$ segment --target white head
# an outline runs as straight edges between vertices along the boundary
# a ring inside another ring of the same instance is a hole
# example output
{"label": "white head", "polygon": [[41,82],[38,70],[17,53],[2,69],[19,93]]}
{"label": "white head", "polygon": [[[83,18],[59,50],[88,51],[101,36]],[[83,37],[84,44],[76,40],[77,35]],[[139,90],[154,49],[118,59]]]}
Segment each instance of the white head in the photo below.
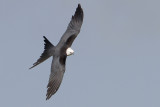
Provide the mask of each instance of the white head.
{"label": "white head", "polygon": [[66,51],[67,56],[69,56],[75,53],[74,52],[71,48],[70,49],[69,47]]}

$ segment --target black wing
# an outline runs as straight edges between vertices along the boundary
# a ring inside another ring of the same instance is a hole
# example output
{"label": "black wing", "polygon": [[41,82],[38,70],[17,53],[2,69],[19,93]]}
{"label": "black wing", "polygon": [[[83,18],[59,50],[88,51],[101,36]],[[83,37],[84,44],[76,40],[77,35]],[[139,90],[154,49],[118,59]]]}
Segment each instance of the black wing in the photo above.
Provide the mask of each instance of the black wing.
{"label": "black wing", "polygon": [[48,100],[52,95],[56,93],[59,88],[62,81],[65,70],[65,65],[66,57],[68,56],[63,55],[65,56],[57,57],[53,57],[51,69],[51,72],[49,80],[47,87],[48,89],[47,88],[46,100]]}
{"label": "black wing", "polygon": [[39,59],[34,63],[32,67],[28,68],[30,69],[36,66],[41,63],[47,59],[51,56],[53,55],[54,51],[54,45],[44,36],[43,36],[45,44],[44,45],[44,50]]}
{"label": "black wing", "polygon": [[67,47],[71,47],[72,44],[75,38],[76,38],[80,31],[83,21],[83,15],[84,17],[83,13],[83,9],[82,9],[80,4],[78,4],[78,6],[74,15],[73,17],[72,15],[72,18],[68,26],[66,31],[61,38],[60,41],[57,46],[62,47],[65,45],[67,45]]}

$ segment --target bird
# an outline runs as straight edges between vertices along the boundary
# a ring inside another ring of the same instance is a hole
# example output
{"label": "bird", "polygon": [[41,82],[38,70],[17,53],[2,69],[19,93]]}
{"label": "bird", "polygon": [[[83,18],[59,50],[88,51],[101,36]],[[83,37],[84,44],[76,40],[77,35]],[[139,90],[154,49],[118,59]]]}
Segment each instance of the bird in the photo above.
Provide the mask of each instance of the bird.
{"label": "bird", "polygon": [[48,100],[52,97],[51,96],[55,94],[59,88],[63,78],[64,72],[65,74],[65,70],[66,60],[67,56],[73,55],[74,54],[74,50],[71,47],[73,42],[77,36],[80,32],[80,31],[83,21],[84,14],[80,4],[78,4],[78,7],[77,7],[75,12],[73,16],[72,14],[71,20],[68,25],[67,28],[67,29],[56,46],[55,46],[44,36],[43,35],[44,41],[44,50],[39,59],[34,63],[32,67],[28,68],[31,69],[36,66],[40,64],[46,60],[51,57],[53,57],[52,63],[51,66],[51,70],[48,83],[47,88],[46,100]]}

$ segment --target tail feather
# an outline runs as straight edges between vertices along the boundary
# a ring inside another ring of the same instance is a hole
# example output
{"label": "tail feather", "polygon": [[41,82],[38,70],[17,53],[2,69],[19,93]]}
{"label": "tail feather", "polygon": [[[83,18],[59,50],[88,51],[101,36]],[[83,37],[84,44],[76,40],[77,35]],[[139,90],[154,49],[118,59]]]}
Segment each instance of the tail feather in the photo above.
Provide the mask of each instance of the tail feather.
{"label": "tail feather", "polygon": [[50,57],[54,54],[54,45],[44,36],[43,36],[45,44],[44,42],[44,50],[39,59],[34,63],[32,67],[28,68],[31,69],[36,66],[38,65]]}

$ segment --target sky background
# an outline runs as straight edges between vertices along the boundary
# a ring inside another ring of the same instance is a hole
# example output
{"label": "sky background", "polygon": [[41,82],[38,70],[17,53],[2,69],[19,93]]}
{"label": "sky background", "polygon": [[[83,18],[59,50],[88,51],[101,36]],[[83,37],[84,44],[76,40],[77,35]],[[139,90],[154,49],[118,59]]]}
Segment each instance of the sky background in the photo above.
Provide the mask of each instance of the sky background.
{"label": "sky background", "polygon": [[[0,64],[0,106],[3,107],[160,107],[160,11],[159,0],[79,0],[0,0]],[[71,47],[75,50],[75,54],[67,58],[66,67],[66,71],[61,86],[57,92],[50,100],[46,101],[46,94],[52,58],[49,59],[38,66],[30,70],[29,69],[32,65],[39,57],[43,51],[43,36],[46,36],[55,46],[67,28],[69,22],[77,7],[78,3],[80,3],[84,11],[84,20],[81,31]]]}

